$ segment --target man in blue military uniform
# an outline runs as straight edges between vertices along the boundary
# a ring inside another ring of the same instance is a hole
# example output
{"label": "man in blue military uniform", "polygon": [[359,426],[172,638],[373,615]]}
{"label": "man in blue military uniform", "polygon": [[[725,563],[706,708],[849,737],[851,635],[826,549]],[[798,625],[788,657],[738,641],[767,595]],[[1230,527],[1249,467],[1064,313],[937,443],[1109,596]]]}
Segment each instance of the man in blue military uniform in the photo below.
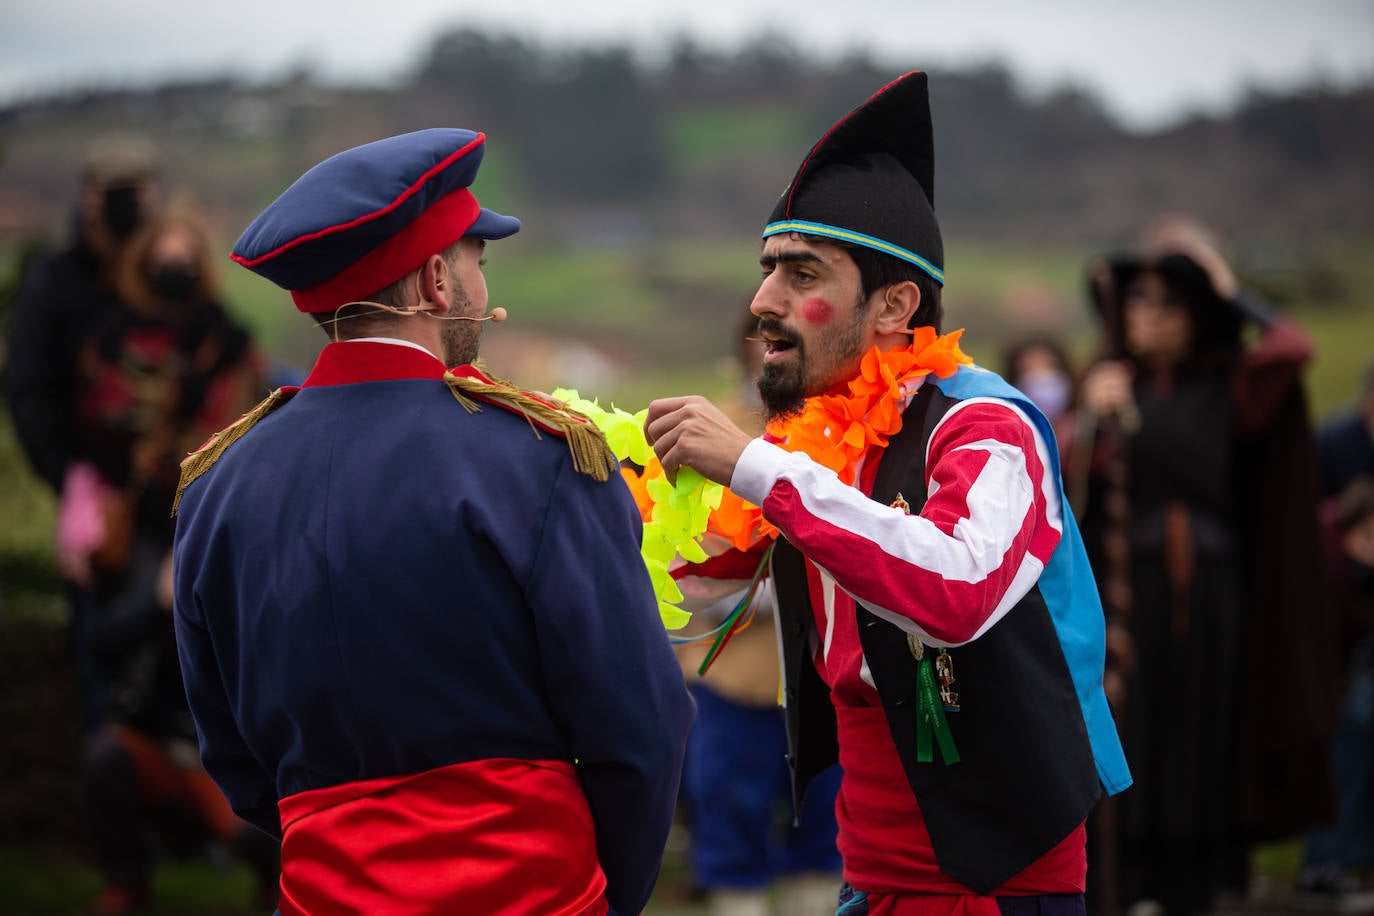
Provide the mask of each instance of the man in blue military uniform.
{"label": "man in blue military uniform", "polygon": [[520,222],[482,208],[469,190],[483,153],[485,136],[460,129],[434,129],[394,137],[340,153],[304,174],[248,228],[235,246],[233,259],[286,288],[332,337],[301,389],[281,389],[184,463],[175,553],[176,622],[183,672],[206,766],[240,815],[282,839],[282,913],[638,913],[653,889],[672,814],[692,712],[639,552],[640,518],[601,435],[582,417],[484,375],[473,366],[488,300],[481,265],[485,241],[513,235]]}

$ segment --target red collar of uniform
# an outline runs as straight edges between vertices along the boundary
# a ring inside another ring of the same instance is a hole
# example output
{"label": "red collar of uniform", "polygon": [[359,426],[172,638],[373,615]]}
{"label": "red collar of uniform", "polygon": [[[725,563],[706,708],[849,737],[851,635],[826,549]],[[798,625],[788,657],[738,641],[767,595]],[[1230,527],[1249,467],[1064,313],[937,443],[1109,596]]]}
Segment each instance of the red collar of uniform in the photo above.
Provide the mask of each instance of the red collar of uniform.
{"label": "red collar of uniform", "polygon": [[328,344],[320,354],[313,369],[303,384],[303,388],[368,382],[413,379],[443,380],[446,368],[436,356],[410,346],[370,341],[348,341]]}
{"label": "red collar of uniform", "polygon": [[[504,395],[518,393],[521,398],[536,402],[579,424],[592,425],[586,417],[564,411],[564,405],[543,396],[513,388],[493,379],[469,363],[448,370],[437,357],[410,346],[371,341],[351,341],[328,344],[320,354],[313,369],[300,388],[395,380],[423,379],[443,381],[467,378],[491,387],[465,388],[464,394],[522,415],[529,422],[546,431],[566,437],[567,429],[553,425],[510,402]],[[286,389],[293,395],[298,389]]]}

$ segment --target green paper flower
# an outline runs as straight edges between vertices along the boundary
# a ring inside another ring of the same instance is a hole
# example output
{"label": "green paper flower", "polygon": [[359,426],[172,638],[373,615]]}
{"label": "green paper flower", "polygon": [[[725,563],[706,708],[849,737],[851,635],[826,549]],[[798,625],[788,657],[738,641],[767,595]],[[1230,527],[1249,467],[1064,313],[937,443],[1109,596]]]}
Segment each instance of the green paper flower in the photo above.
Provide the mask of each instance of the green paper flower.
{"label": "green paper flower", "polygon": [[[679,468],[674,484],[662,475],[648,480],[645,485],[652,505],[649,519],[644,522],[641,553],[658,601],[661,616],[667,629],[680,629],[689,621],[691,615],[676,605],[684,599],[669,570],[669,565],[677,555],[690,562],[702,562],[709,558],[700,545],[700,539],[706,530],[711,511],[719,507],[725,488],[707,479],[690,467]],[[617,459],[646,468],[656,455],[643,432],[647,409],[632,414],[613,406],[607,411],[596,401],[582,398],[576,390],[558,388],[551,395],[591,419],[603,433]]]}

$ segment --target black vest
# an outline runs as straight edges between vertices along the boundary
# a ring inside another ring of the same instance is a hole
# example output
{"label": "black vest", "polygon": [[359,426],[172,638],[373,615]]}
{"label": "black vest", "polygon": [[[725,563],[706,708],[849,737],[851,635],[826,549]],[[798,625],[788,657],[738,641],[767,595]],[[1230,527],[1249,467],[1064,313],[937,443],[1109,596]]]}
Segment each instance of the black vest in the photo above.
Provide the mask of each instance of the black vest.
{"label": "black vest", "polygon": [[[857,620],[861,644],[910,786],[920,806],[941,870],[978,893],[990,893],[1050,850],[1086,819],[1101,790],[1079,701],[1048,610],[1038,588],[1034,588],[994,626],[972,643],[949,650],[955,664],[960,710],[946,714],[962,761],[946,766],[937,749],[934,763],[916,762],[917,664],[903,631],[858,605]],[[803,555],[780,536],[773,552],[772,571],[778,595],[783,652],[784,692],[794,799],[797,809],[810,781],[838,759],[835,712],[810,656],[815,630]],[[925,502],[925,450],[935,425],[956,402],[929,384],[922,386],[905,412],[902,430],[890,440],[877,471],[872,498],[887,505],[901,492],[915,514]]]}

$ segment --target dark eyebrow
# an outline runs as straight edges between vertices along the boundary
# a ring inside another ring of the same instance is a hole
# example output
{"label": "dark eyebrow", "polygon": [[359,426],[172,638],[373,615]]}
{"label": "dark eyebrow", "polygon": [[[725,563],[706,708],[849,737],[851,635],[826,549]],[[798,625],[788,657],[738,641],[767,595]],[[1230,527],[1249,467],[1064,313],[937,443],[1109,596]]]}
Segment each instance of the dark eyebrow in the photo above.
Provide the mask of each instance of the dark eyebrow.
{"label": "dark eyebrow", "polygon": [[760,256],[759,262],[762,267],[771,268],[780,263],[814,263],[823,265],[822,259],[815,254],[808,251],[788,251],[776,255],[764,254]]}

